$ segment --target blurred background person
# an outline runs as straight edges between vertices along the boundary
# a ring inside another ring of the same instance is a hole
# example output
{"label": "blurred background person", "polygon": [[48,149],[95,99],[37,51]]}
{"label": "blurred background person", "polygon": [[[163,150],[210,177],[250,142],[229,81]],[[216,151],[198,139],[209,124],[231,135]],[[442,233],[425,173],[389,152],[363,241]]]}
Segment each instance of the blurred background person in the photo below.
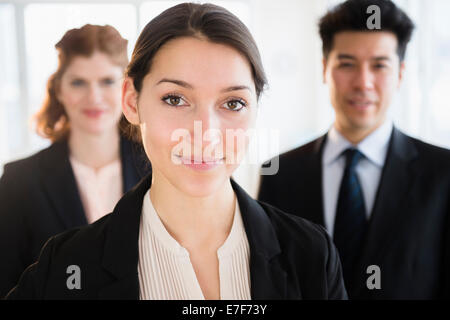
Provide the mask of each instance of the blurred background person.
{"label": "blurred background person", "polygon": [[[263,177],[258,199],[325,226],[333,238],[341,258],[347,291],[351,299],[433,299],[450,297],[450,219],[450,150],[432,145],[406,135],[395,126],[387,113],[403,79],[406,49],[415,26],[410,18],[390,0],[349,0],[326,12],[320,21],[319,26],[323,47],[323,78],[329,89],[331,102],[337,118],[328,133],[313,141],[280,156],[278,175]],[[367,9],[372,5],[379,6],[381,29],[372,31],[367,28]]]}
{"label": "blurred background person", "polygon": [[150,167],[141,156],[139,146],[121,136],[119,128],[124,121],[121,110],[121,87],[123,80],[123,72],[128,63],[127,42],[112,26],[86,25],[81,28],[68,30],[55,47],[58,51],[58,69],[48,80],[46,100],[35,118],[38,133],[52,142],[51,146],[27,158],[6,164],[0,182],[0,296],[4,296],[14,285],[25,268],[37,259],[40,249],[48,238],[67,229],[91,223],[111,211],[122,195],[137,183]]}

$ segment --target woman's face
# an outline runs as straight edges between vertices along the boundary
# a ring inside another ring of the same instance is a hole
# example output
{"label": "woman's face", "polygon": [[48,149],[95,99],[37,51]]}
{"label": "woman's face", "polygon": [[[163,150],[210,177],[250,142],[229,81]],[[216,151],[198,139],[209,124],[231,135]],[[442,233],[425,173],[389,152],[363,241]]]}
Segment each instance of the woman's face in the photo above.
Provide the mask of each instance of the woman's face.
{"label": "woman's face", "polygon": [[121,115],[121,90],[123,69],[119,66],[112,63],[111,59],[107,55],[97,51],[89,57],[81,56],[74,57],[67,68],[62,77],[57,97],[64,107],[70,123],[71,131],[77,130],[88,134],[92,134],[96,135],[108,132],[112,129],[116,128]]}
{"label": "woman's face", "polygon": [[[133,94],[132,79],[127,79],[124,86],[124,111],[128,119],[140,125],[143,143],[153,168],[154,184],[159,179],[164,180],[183,192],[195,197],[207,196],[220,189],[238,166],[248,146],[247,129],[253,127],[257,111],[257,102],[254,83],[249,62],[244,56],[231,47],[191,37],[186,37],[169,41],[157,52],[151,65],[151,70],[144,78],[141,91],[138,96]],[[133,104],[137,105],[137,118],[133,108]]]}

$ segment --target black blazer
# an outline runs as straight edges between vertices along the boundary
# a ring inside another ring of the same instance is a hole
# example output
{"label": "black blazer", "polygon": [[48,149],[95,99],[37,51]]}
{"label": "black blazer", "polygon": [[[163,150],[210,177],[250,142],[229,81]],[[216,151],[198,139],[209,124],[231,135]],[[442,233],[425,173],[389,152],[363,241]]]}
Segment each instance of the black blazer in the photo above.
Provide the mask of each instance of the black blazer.
{"label": "black blazer", "polygon": [[[86,218],[69,158],[68,146],[66,141],[62,141],[53,144],[49,147],[28,158],[4,165],[4,175],[0,178],[0,298],[5,296],[8,292],[18,281],[20,276],[27,266],[36,261],[43,244],[52,236],[71,228],[87,224]],[[120,144],[124,193],[133,187],[150,170],[150,166],[139,146],[121,137]]]}
{"label": "black blazer", "polygon": [[[370,220],[367,236],[359,264],[359,273],[354,275],[359,287],[348,293],[350,298],[371,299],[428,299],[450,297],[450,150],[436,147],[407,136],[394,128],[390,141],[387,155]],[[303,146],[281,155],[279,159],[279,172],[275,176],[262,176],[258,199],[324,226],[324,217],[322,189],[322,153],[326,135],[322,137]],[[369,276],[366,272],[369,265],[379,265],[381,273],[381,290],[368,290],[366,284]]]}
{"label": "black blazer", "polygon": [[[65,232],[50,239],[43,249],[38,262],[32,265],[24,272],[18,285],[9,295],[8,299],[139,299],[138,260],[138,239],[143,198],[151,184],[151,174],[146,179],[124,196],[111,214],[90,225]],[[232,185],[237,197],[250,247],[250,263],[251,295],[253,299],[346,299],[347,295],[343,283],[340,262],[334,246],[324,229],[305,220],[282,212],[269,205],[258,203],[232,180]],[[79,266],[81,273],[81,289],[68,290],[66,283],[69,276],[66,271],[70,264]]]}

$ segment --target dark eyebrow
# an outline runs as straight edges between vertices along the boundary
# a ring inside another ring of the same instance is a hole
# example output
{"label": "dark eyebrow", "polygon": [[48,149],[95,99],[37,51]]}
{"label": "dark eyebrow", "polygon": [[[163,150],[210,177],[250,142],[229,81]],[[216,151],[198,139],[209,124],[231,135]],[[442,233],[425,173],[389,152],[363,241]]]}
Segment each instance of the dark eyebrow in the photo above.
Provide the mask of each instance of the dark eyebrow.
{"label": "dark eyebrow", "polygon": [[[189,89],[193,89],[194,87],[188,83],[184,81],[180,80],[164,78],[160,80],[156,85],[158,85],[162,83],[172,83],[183,87]],[[249,87],[244,85],[238,85],[236,86],[231,86],[220,91],[223,92],[227,92],[241,90],[247,89],[247,90],[251,91]]]}
{"label": "dark eyebrow", "polygon": [[220,91],[224,93],[227,92],[242,90],[247,90],[251,91],[251,89],[247,86],[243,85],[239,85],[237,86],[233,86],[226,88]]}
{"label": "dark eyebrow", "polygon": [[[338,59],[342,60],[345,59],[353,60],[357,60],[356,57],[353,56],[349,54],[339,54],[338,57]],[[375,57],[374,57],[370,60],[381,61],[390,61],[391,59],[387,56],[377,56]]]}
{"label": "dark eyebrow", "polygon": [[348,54],[338,54],[338,59],[343,60],[341,59],[346,59],[355,60],[357,59],[353,56]]}
{"label": "dark eyebrow", "polygon": [[391,59],[387,56],[380,56],[378,57],[374,57],[373,60],[378,61],[390,61]]}
{"label": "dark eyebrow", "polygon": [[172,83],[177,85],[180,86],[185,87],[183,88],[193,89],[193,86],[184,81],[181,80],[171,79],[164,78],[160,80],[156,85],[158,85],[162,83]]}

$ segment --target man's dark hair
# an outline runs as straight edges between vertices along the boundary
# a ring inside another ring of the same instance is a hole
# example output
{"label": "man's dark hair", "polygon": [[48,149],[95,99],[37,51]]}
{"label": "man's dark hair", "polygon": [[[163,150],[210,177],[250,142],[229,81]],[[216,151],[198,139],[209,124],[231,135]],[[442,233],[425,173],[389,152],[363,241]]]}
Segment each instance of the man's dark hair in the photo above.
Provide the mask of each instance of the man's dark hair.
{"label": "man's dark hair", "polygon": [[[320,19],[319,26],[319,31],[322,41],[323,56],[327,59],[333,46],[334,35],[339,32],[346,31],[388,31],[392,32],[396,35],[398,42],[397,54],[402,62],[405,57],[407,45],[411,38],[415,25],[404,11],[399,8],[390,0],[348,0],[331,9]],[[367,8],[372,5],[377,5],[380,9],[381,29],[370,30],[367,26],[367,20],[372,14],[367,12]]]}

